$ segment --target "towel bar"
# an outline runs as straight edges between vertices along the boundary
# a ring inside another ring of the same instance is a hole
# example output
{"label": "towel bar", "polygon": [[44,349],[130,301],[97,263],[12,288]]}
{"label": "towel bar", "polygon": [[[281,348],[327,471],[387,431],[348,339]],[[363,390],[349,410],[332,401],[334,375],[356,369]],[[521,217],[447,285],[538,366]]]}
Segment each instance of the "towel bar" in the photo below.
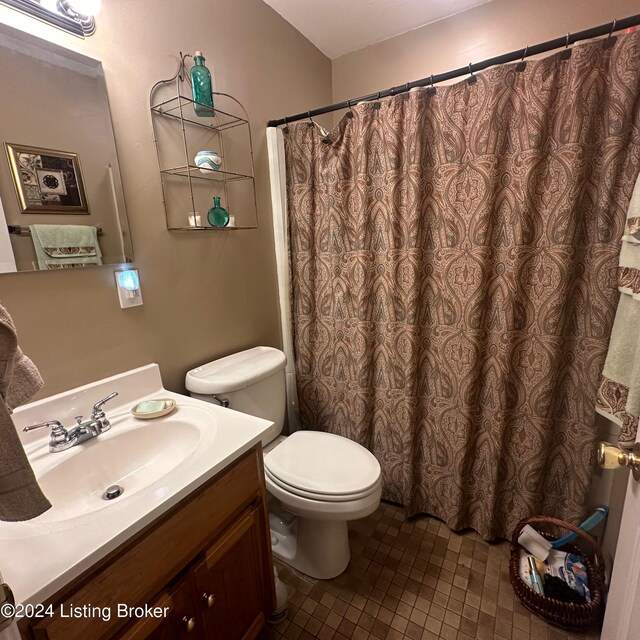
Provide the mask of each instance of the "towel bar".
{"label": "towel bar", "polygon": [[[8,231],[10,234],[19,235],[30,235],[31,233],[29,227],[23,227],[19,225],[7,225]],[[97,227],[97,232],[98,236],[103,235],[103,231],[101,227]]]}

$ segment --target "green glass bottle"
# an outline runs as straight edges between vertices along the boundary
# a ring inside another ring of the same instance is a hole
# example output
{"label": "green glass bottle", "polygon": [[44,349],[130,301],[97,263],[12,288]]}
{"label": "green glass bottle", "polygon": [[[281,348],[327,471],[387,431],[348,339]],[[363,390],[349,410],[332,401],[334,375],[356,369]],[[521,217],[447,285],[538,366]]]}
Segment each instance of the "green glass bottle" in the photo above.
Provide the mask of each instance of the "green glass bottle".
{"label": "green glass bottle", "polygon": [[230,217],[226,209],[221,206],[220,197],[216,196],[213,198],[214,202],[214,206],[210,209],[209,209],[207,218],[210,225],[214,227],[224,227],[228,225]]}
{"label": "green glass bottle", "polygon": [[210,72],[204,63],[205,59],[201,51],[196,51],[194,57],[195,64],[190,70],[193,98],[195,102],[194,107],[197,116],[204,117],[213,117],[215,113],[213,106],[212,83]]}

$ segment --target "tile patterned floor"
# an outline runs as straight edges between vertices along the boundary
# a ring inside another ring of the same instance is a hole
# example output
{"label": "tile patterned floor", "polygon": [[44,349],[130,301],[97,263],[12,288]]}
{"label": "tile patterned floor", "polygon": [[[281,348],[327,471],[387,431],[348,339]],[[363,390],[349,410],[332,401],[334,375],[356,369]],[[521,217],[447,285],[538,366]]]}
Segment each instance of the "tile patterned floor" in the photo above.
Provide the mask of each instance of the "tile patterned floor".
{"label": "tile patterned floor", "polygon": [[374,640],[556,640],[599,639],[599,633],[568,633],[551,626],[529,613],[515,598],[508,576],[508,543],[488,544],[473,531],[459,535],[452,532],[438,520],[426,517],[406,521],[402,508],[384,503],[371,517],[352,523],[350,530],[352,557],[348,570],[336,579],[326,581],[311,579],[279,563],[280,576],[289,591],[289,610],[285,620],[276,625],[269,625],[259,640],[363,640],[368,638]]}

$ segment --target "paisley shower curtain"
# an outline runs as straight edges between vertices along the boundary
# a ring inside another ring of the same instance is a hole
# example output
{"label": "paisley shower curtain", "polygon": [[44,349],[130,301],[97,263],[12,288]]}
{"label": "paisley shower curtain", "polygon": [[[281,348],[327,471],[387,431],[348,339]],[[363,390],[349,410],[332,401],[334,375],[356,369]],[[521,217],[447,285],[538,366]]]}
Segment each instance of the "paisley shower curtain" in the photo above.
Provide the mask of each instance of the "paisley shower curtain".
{"label": "paisley shower curtain", "polygon": [[382,465],[384,498],[406,505],[409,514],[434,514],[454,530],[471,527],[487,539],[509,537],[519,519],[536,512],[575,521],[583,515],[594,455],[594,401],[617,303],[616,268],[625,215],[640,163],[640,33],[617,37],[616,43],[591,42],[540,60],[494,68],[468,82],[438,88],[435,96],[425,89],[354,107],[326,138],[310,123],[289,124],[285,134],[294,338],[301,419],[305,428],[324,430],[352,438],[372,450]]}

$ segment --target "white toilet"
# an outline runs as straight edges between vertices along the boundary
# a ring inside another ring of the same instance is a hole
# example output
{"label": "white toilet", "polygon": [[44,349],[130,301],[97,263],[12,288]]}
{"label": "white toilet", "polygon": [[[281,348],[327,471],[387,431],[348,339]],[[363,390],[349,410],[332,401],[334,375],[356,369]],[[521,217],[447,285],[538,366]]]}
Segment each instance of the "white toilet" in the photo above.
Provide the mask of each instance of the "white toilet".
{"label": "white toilet", "polygon": [[266,488],[270,494],[270,522],[273,554],[299,571],[315,578],[327,579],[339,576],[346,568],[350,558],[347,522],[368,516],[378,508],[381,495],[381,476],[379,463],[371,453],[357,443],[341,436],[318,431],[298,431],[287,437],[281,435],[285,413],[285,354],[271,347],[256,347],[212,362],[188,371],[185,385],[193,397],[214,403],[229,404],[229,408],[273,421],[275,426],[263,437]]}

